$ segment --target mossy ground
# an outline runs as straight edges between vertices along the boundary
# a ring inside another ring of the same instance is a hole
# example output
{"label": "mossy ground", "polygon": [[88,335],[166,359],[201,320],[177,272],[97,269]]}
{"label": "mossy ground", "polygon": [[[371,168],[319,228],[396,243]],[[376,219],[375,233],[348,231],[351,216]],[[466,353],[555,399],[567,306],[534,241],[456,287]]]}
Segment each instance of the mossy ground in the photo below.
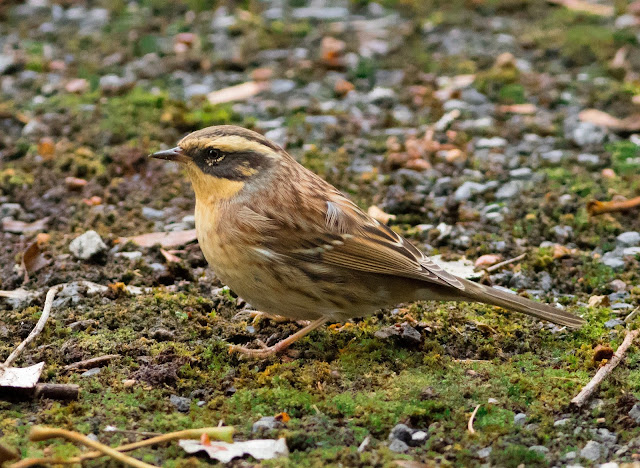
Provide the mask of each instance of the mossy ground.
{"label": "mossy ground", "polygon": [[[145,263],[112,257],[96,264],[79,262],[67,256],[69,240],[88,229],[96,229],[112,247],[119,236],[153,231],[153,223],[141,217],[141,206],[173,208],[176,220],[192,211],[193,195],[183,175],[148,162],[144,156],[164,143],[172,144],[185,132],[213,124],[230,123],[253,126],[251,119],[236,114],[231,105],[210,106],[194,99],[188,104],[171,97],[170,83],[160,77],[115,96],[102,96],[98,90],[99,74],[116,70],[100,68],[86,50],[97,50],[103,56],[122,51],[129,60],[157,50],[162,28],[174,34],[186,30],[184,11],[203,8],[197,1],[170,8],[160,2],[141,2],[155,15],[149,22],[111,6],[114,17],[104,35],[112,40],[68,38],[59,45],[77,57],[78,75],[89,80],[90,90],[85,95],[58,94],[38,103],[17,95],[3,110],[17,120],[20,115],[60,114],[55,159],[40,160],[36,141],[17,136],[6,141],[0,176],[0,191],[7,200],[21,204],[37,219],[56,213],[50,223],[52,265],[31,276],[24,288],[43,290],[59,282],[86,279],[106,284],[119,282],[156,289],[136,297],[112,291],[107,297],[80,297],[77,303],[56,308],[37,344],[26,351],[18,365],[46,361],[42,381],[80,384],[80,400],[69,403],[50,401],[0,402],[0,442],[27,457],[51,454],[71,457],[81,449],[64,441],[29,443],[29,428],[37,423],[93,434],[112,445],[138,438],[132,434],[105,432],[106,425],[125,430],[160,432],[224,424],[236,426],[239,438],[250,438],[253,421],[285,411],[292,417],[285,427],[265,435],[287,437],[291,457],[261,463],[265,466],[391,466],[394,459],[413,459],[431,465],[471,466],[481,463],[477,450],[491,446],[490,462],[497,466],[544,466],[591,440],[590,430],[604,427],[618,434],[622,445],[640,437],[640,431],[626,414],[640,393],[639,352],[632,348],[625,363],[604,382],[597,396],[601,403],[572,413],[568,402],[594,374],[593,349],[598,343],[617,347],[625,334],[624,328],[605,329],[604,322],[617,315],[609,309],[580,306],[592,295],[611,293],[610,281],[618,277],[631,286],[631,301],[639,302],[637,258],[620,273],[603,266],[587,253],[598,247],[611,250],[620,231],[640,230],[640,220],[634,214],[588,218],[584,206],[589,198],[608,199],[614,194],[638,196],[640,181],[627,164],[639,148],[628,142],[615,142],[606,150],[619,177],[610,179],[573,162],[540,170],[546,177],[516,203],[504,225],[481,225],[467,250],[440,243],[437,249],[446,255],[475,257],[492,252],[491,241],[507,240],[506,256],[516,251],[516,240],[528,239],[533,246],[548,238],[553,225],[572,226],[580,254],[558,261],[550,249],[532,249],[526,260],[515,268],[526,273],[549,272],[568,307],[588,320],[581,331],[560,330],[488,306],[432,303],[404,305],[349,324],[316,331],[281,356],[259,361],[245,360],[227,352],[227,344],[284,337],[299,327],[260,319],[251,334],[246,320],[235,318],[240,308],[233,294],[213,292],[222,285],[213,277],[195,244],[182,250],[182,264],[160,277]],[[479,23],[497,13],[520,23],[523,46],[537,49],[542,61],[560,56],[568,68],[589,64],[593,76],[606,75],[612,54],[624,44],[638,45],[600,18],[570,12],[535,1],[432,2],[386,1],[381,3],[416,18],[416,30],[407,43],[420,45],[418,23],[424,20],[445,28]],[[408,47],[401,66],[396,59],[362,60],[352,78],[368,80],[379,70],[394,66],[440,74],[479,72],[475,86],[499,103],[517,104],[540,92],[523,75],[463,57],[434,58],[419,46]],[[310,135],[303,116],[318,109],[293,110],[284,117],[292,135],[290,149],[302,162],[350,194],[362,207],[378,201],[385,184],[372,186],[367,179],[352,180],[342,168],[351,161],[349,129],[336,128],[334,138],[320,148],[303,147]],[[309,24],[271,25],[244,18],[236,34],[247,34],[247,50],[295,46],[315,29]],[[0,356],[5,356],[27,335],[39,317],[41,304],[14,310],[3,304],[0,315]],[[401,422],[430,432],[428,442],[403,456],[389,451],[386,440],[392,427]],[[142,460],[167,467],[208,465],[208,459],[188,456],[175,444],[134,452]],[[15,289],[23,284],[14,266],[28,239],[16,236],[4,238],[0,289]],[[620,97],[633,94],[627,83],[608,89],[582,89],[580,82],[557,85],[582,96],[587,103],[627,108]],[[423,342],[413,346],[374,337],[379,328],[407,320],[417,324]],[[121,355],[91,378],[63,370],[66,364],[105,354]],[[394,228],[411,235],[413,225],[445,216],[442,209],[429,206],[400,215]],[[65,176],[83,177],[90,182],[81,194],[58,190]],[[42,70],[42,45],[36,41],[28,47],[27,69]],[[168,399],[174,394],[193,398],[189,414],[178,413]],[[103,198],[105,210],[94,210],[83,201],[88,193]],[[373,135],[365,148],[376,154],[384,153],[384,141]],[[482,405],[475,418],[475,435],[467,432],[467,422],[475,405]],[[566,417],[580,432],[554,426],[554,420]],[[147,259],[164,262],[158,248],[143,249]],[[527,447],[542,444],[551,450],[547,460]],[[425,119],[432,123],[444,113],[436,103]],[[561,124],[555,123],[543,131],[560,136]],[[123,41],[130,29],[137,31],[140,41]],[[514,425],[515,413],[527,414],[525,425]],[[362,454],[356,448],[369,435],[372,442]],[[496,134],[508,134],[507,122],[500,122]],[[10,15],[6,24],[27,29],[28,21],[13,24]],[[567,193],[571,200],[560,207],[556,200]],[[366,1],[354,1],[354,8],[366,8]],[[86,466],[105,466],[104,460]],[[133,387],[122,383],[135,378]]]}

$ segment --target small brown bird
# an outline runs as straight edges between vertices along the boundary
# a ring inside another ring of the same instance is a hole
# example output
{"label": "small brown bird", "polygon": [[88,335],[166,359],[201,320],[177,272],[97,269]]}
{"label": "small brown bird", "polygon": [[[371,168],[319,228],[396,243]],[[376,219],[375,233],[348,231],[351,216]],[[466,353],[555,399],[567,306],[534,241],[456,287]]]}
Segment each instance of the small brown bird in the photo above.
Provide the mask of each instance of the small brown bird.
{"label": "small brown bird", "polygon": [[445,271],[405,239],[364,212],[331,185],[298,163],[284,150],[258,133],[235,126],[216,126],[199,130],[184,137],[175,148],[151,154],[156,158],[175,161],[184,166],[191,180],[196,196],[195,216],[198,241],[205,257],[220,279],[253,306],[266,313],[281,315],[292,319],[312,321],[308,326],[273,346],[255,350],[234,345],[232,349],[255,355],[267,355],[281,351],[303,336],[328,321],[341,321],[370,314],[382,307],[410,301],[425,300],[479,302],[498,306],[571,327],[581,327],[583,319],[565,311],[457,277]]}

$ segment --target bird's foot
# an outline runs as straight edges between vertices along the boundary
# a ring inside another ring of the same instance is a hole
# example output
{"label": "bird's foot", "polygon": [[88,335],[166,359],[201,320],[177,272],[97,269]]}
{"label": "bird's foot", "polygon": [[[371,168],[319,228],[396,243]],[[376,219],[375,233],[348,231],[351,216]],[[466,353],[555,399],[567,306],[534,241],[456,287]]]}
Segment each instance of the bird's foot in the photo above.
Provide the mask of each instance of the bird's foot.
{"label": "bird's foot", "polygon": [[271,356],[284,350],[292,344],[313,330],[323,325],[328,320],[325,318],[320,318],[310,323],[297,332],[272,346],[268,346],[258,339],[258,345],[262,348],[258,349],[249,348],[238,345],[230,345],[229,350],[229,354],[236,352],[253,357],[262,357],[260,358]]}

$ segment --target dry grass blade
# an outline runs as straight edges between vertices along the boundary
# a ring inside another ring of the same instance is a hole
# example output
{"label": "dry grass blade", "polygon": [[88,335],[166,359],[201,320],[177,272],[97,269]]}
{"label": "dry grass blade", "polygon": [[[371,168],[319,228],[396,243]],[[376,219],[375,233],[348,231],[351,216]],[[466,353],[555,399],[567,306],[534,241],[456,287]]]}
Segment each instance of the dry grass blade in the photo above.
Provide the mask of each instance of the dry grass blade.
{"label": "dry grass blade", "polygon": [[548,0],[548,2],[566,7],[568,9],[575,11],[580,11],[598,16],[611,17],[615,14],[614,6],[597,4],[581,0]]}
{"label": "dry grass blade", "polygon": [[526,257],[526,253],[513,258],[504,261],[491,266],[485,269],[486,272],[490,273],[498,270],[505,266],[519,261],[525,258]]}
{"label": "dry grass blade", "polygon": [[[59,437],[88,446],[124,464],[137,468],[155,468],[155,465],[148,464],[124,454],[110,447],[89,438],[79,433],[62,429],[36,426],[31,428],[30,441],[41,441]],[[13,467],[20,466],[20,462],[13,465]]]}
{"label": "dry grass blade", "polygon": [[473,423],[476,415],[481,406],[479,403],[474,409],[469,419],[467,429],[470,434],[474,434],[476,432],[473,427]]}
{"label": "dry grass blade", "polygon": [[77,362],[67,365],[64,369],[65,371],[77,369],[87,369],[104,366],[105,365],[112,360],[121,357],[117,354],[112,354],[110,355],[106,355],[93,358]]}
{"label": "dry grass blade", "polygon": [[[198,439],[204,434],[211,438],[224,441],[231,443],[234,428],[230,426],[226,427],[211,427],[195,429],[190,429],[168,433],[137,442],[123,445],[112,449],[113,451],[122,452],[131,451],[143,447],[160,444],[171,440],[182,439]],[[79,456],[67,459],[47,458],[36,458],[26,459],[14,464],[9,468],[25,468],[36,465],[45,464],[79,464],[86,460],[94,459],[105,455],[105,453],[98,451],[92,451]]]}
{"label": "dry grass blade", "polygon": [[142,247],[151,247],[154,245],[158,244],[165,248],[169,248],[181,246],[196,240],[196,229],[191,230],[164,232],[156,232],[144,234],[128,238],[127,237],[119,238],[119,242],[123,244],[129,241]]}

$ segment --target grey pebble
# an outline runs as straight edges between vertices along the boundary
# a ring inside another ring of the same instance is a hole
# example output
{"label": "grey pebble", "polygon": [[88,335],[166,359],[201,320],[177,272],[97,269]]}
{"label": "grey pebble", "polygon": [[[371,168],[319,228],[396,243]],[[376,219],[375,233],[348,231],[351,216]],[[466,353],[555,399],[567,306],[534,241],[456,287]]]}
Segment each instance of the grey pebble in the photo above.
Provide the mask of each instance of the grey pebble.
{"label": "grey pebble", "polygon": [[171,395],[170,399],[170,403],[175,407],[177,411],[184,413],[189,413],[190,409],[191,400],[188,398],[175,395]]}
{"label": "grey pebble", "polygon": [[283,426],[282,422],[278,421],[272,415],[267,417],[263,417],[254,423],[252,427],[252,432],[256,433],[257,432],[267,431],[277,429]]}
{"label": "grey pebble", "polygon": [[602,445],[598,442],[591,440],[586,444],[580,452],[581,457],[591,461],[596,461],[600,458],[602,451]]}
{"label": "grey pebble", "polygon": [[91,377],[96,375],[100,373],[101,372],[101,368],[96,367],[88,370],[79,375],[82,377]]}
{"label": "grey pebble", "polygon": [[69,248],[72,254],[78,259],[87,260],[107,250],[107,246],[96,231],[90,230],[76,238],[70,243]]}

